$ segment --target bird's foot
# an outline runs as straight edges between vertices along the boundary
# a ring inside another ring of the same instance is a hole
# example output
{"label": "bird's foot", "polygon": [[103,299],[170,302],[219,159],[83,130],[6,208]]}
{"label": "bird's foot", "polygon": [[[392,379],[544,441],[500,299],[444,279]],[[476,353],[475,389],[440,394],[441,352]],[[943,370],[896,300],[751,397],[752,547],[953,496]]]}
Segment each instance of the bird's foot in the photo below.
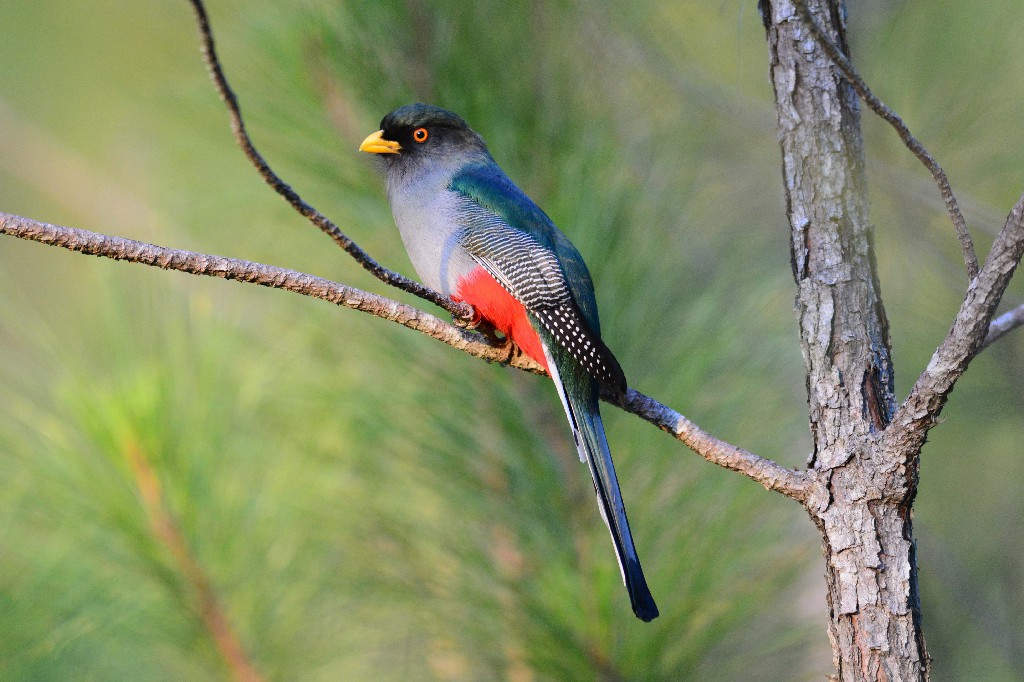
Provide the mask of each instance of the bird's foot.
{"label": "bird's foot", "polygon": [[504,338],[501,342],[503,350],[507,352],[507,354],[504,360],[499,360],[499,364],[503,366],[508,366],[522,354],[522,352],[518,345],[508,338]]}
{"label": "bird's foot", "polygon": [[467,317],[452,315],[452,323],[453,325],[462,329],[473,330],[477,329],[483,322],[483,319],[475,308],[471,308],[472,312],[471,316]]}
{"label": "bird's foot", "polygon": [[469,318],[452,316],[452,321],[455,326],[464,329],[477,331],[480,334],[492,345],[498,346],[502,345],[505,340],[491,323],[485,319],[473,308],[473,315]]}
{"label": "bird's foot", "polygon": [[485,320],[477,324],[475,330],[483,336],[490,345],[501,348],[513,342],[502,334],[489,322]]}
{"label": "bird's foot", "polygon": [[510,364],[521,354],[521,350],[512,340],[501,333],[488,321],[480,316],[474,309],[472,318],[467,318],[452,316],[452,323],[457,327],[464,329],[476,331],[486,340],[488,344],[506,353],[505,358],[497,360],[503,366]]}

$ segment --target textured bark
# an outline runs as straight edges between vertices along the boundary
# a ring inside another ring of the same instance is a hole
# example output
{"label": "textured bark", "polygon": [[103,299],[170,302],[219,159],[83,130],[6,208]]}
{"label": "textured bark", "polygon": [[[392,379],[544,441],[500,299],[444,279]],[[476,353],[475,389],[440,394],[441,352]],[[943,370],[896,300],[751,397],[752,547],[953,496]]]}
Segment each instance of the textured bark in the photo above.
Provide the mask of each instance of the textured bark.
{"label": "textured bark", "polygon": [[[911,522],[922,449],[958,379],[983,347],[1024,323],[1024,307],[1011,310],[993,323],[994,314],[1024,251],[1024,195],[1013,208],[980,270],[971,238],[942,169],[901,120],[870,91],[849,60],[841,0],[759,0],[766,27],[779,126],[801,341],[807,374],[808,403],[814,446],[807,473],[813,484],[802,502],[822,534],[830,617],[829,630],[838,677],[843,680],[927,680],[929,665],[922,629],[915,549]],[[868,217],[858,96],[895,128],[901,140],[935,178],[963,250],[970,285],[951,328],[901,406],[895,407],[888,327],[878,283]]]}
{"label": "textured bark", "polygon": [[[828,592],[829,628],[837,671],[841,680],[916,680],[927,678],[927,657],[921,632],[914,549],[911,531],[911,507],[916,490],[917,459],[884,449],[880,436],[895,412],[888,328],[875,267],[867,204],[859,103],[856,93],[837,71],[789,0],[774,0],[766,10],[771,77],[775,91],[791,239],[792,267],[798,290],[796,304],[807,379],[809,414],[814,447],[809,464],[823,488],[804,505],[822,534]],[[840,50],[846,51],[838,2],[819,0],[806,4]]]}

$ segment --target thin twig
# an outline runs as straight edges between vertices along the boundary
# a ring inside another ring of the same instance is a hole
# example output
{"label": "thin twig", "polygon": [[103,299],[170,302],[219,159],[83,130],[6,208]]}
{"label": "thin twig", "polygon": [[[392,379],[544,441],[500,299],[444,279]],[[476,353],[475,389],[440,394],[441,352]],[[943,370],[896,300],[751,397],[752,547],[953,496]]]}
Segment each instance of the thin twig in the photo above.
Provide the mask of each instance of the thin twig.
{"label": "thin twig", "polygon": [[983,347],[992,332],[992,318],[1016,268],[1024,255],[1024,194],[1022,194],[995,240],[984,265],[970,286],[950,330],[915,383],[907,399],[900,405],[887,431],[887,438],[899,440],[906,439],[923,441],[928,431],[936,422],[946,401],[956,382]]}
{"label": "thin twig", "polygon": [[[54,225],[0,212],[0,233],[82,253],[200,275],[216,277],[286,290],[364,312],[408,327],[481,359],[537,373],[545,370],[521,353],[512,353],[509,346],[490,343],[479,334],[467,331],[408,305],[332,281],[287,269],[241,260],[169,248],[80,229]],[[709,462],[742,473],[765,487],[806,503],[816,486],[808,472],[792,470],[711,436],[677,412],[631,388],[623,402],[605,396],[608,402],[651,423],[680,441]]]}
{"label": "thin twig", "polygon": [[929,171],[938,187],[960,243],[969,280],[973,280],[979,272],[979,265],[971,236],[945,172],[928,151],[911,133],[901,117],[883,103],[868,87],[847,57],[828,36],[807,7],[806,0],[793,0],[816,40],[858,94],[874,112],[893,127],[904,144],[921,162]]}
{"label": "thin twig", "polygon": [[807,502],[815,488],[813,480],[808,472],[788,469],[771,460],[762,457],[714,437],[679,413],[651,398],[633,389],[628,389],[623,404],[618,403],[609,397],[604,398],[626,411],[638,416],[670,434],[709,462],[744,474],[767,489],[775,491],[801,502]]}
{"label": "thin twig", "polygon": [[[80,229],[54,225],[0,212],[0,233],[91,255],[137,263],[199,275],[240,281],[290,291],[368,313],[413,329],[488,361],[509,362],[510,348],[486,343],[481,335],[451,325],[434,316],[388,298],[312,275],[243,260],[169,248],[129,239],[102,234]],[[519,368],[542,373],[540,366],[521,355],[509,363]]]}
{"label": "thin twig", "polygon": [[978,351],[987,347],[1004,336],[1010,331],[1020,326],[1024,325],[1024,304],[1023,304],[1001,315],[992,322],[987,335]]}
{"label": "thin twig", "polygon": [[444,309],[456,317],[467,321],[473,318],[472,309],[465,304],[455,302],[443,295],[381,265],[353,241],[334,223],[301,198],[297,192],[274,172],[252,142],[246,130],[238,101],[226,78],[216,53],[212,31],[203,3],[199,0],[190,0],[201,37],[202,54],[217,92],[228,110],[233,134],[246,157],[252,163],[266,183],[288,202],[293,208],[330,237],[368,271],[385,283],[415,295]]}

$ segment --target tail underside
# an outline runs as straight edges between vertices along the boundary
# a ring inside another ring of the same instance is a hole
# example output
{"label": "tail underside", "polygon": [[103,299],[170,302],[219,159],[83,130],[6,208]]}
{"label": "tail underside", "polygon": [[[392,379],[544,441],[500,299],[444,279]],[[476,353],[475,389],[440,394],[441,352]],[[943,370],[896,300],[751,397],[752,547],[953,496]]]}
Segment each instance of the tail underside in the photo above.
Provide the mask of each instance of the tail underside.
{"label": "tail underside", "polygon": [[578,372],[562,363],[562,372],[569,376],[563,377],[557,368],[559,364],[549,355],[547,359],[551,374],[568,417],[581,459],[587,463],[591,473],[600,510],[611,534],[620,569],[635,615],[647,623],[658,616],[659,612],[647,585],[632,538],[614,467],[598,407],[598,387],[595,381],[584,372]]}

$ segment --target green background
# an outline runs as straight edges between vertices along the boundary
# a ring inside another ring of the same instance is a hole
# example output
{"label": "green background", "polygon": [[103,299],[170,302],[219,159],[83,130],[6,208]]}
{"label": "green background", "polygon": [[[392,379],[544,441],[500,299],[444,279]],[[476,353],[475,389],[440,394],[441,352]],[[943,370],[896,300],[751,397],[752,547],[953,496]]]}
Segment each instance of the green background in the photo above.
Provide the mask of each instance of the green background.
{"label": "green background", "polygon": [[[6,680],[216,680],[230,675],[196,609],[195,593],[148,520],[129,455],[147,460],[194,560],[210,581],[252,663],[268,678],[285,680],[390,679],[820,679],[831,670],[819,539],[797,506],[703,460],[640,420],[608,407],[604,414],[637,544],[663,616],[648,626],[633,618],[584,467],[578,463],[557,398],[545,380],[483,363],[393,324],[290,294],[101,260],[3,237],[0,249],[0,678]],[[379,260],[411,275],[372,162],[354,150],[388,110],[409,101],[427,100],[457,111],[485,136],[500,164],[552,216],[585,255],[596,282],[605,336],[634,386],[672,406],[722,438],[791,466],[801,466],[810,448],[774,119],[762,25],[751,2],[283,2],[230,0],[209,6],[225,65],[258,145],[286,180]],[[187,2],[5,2],[0,47],[0,209],[34,218],[187,249],[282,265],[392,296],[260,182],[231,140],[225,113],[205,75]],[[937,680],[1024,680],[1024,425],[1021,421],[1024,337],[1019,331],[984,353],[961,381],[924,451],[916,518],[925,630]],[[896,109],[947,170],[983,255],[1023,186],[1024,19],[1017,0],[849,2],[854,61],[881,98]],[[901,399],[948,328],[966,282],[957,242],[931,179],[883,123],[865,115],[872,213]],[[1024,288],[1015,282],[1003,307],[1022,302]]]}

